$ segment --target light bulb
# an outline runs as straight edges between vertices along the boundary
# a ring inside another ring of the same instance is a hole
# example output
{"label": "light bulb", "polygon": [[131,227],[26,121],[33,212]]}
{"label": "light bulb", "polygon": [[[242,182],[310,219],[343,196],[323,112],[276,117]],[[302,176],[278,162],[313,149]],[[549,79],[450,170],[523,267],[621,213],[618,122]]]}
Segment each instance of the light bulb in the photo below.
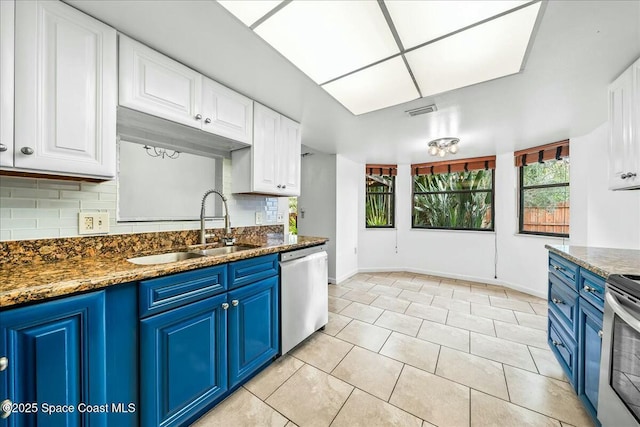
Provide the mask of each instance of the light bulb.
{"label": "light bulb", "polygon": [[438,154],[440,157],[444,157],[446,154],[446,150],[445,150],[441,148],[441,150],[440,148]]}
{"label": "light bulb", "polygon": [[438,154],[438,148],[434,145],[429,147],[429,153],[434,156]]}
{"label": "light bulb", "polygon": [[452,154],[456,154],[458,151],[458,146],[457,144],[453,144],[449,146],[448,151]]}

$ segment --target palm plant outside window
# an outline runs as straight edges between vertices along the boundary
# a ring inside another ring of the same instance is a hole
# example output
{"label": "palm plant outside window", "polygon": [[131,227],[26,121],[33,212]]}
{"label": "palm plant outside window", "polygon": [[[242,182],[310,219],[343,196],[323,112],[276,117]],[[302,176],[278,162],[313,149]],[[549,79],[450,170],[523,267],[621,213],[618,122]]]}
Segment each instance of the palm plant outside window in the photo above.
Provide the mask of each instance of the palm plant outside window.
{"label": "palm plant outside window", "polygon": [[396,165],[366,165],[366,196],[365,204],[366,228],[393,228],[395,224],[395,185]]}
{"label": "palm plant outside window", "polygon": [[494,181],[493,169],[495,165],[495,157],[487,157],[416,165],[412,165],[413,177],[413,199],[412,228],[463,230],[492,231],[494,227],[494,195],[493,191]]}

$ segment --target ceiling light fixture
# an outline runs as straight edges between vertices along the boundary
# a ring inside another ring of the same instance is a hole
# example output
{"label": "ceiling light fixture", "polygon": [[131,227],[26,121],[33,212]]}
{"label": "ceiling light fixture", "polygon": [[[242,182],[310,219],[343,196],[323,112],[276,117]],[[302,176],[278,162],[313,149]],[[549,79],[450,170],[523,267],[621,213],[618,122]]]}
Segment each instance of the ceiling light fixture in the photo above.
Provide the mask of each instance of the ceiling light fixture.
{"label": "ceiling light fixture", "polygon": [[428,149],[430,155],[444,157],[447,153],[456,154],[459,148],[458,148],[459,138],[448,137],[444,137],[433,140],[428,143],[429,151]]}

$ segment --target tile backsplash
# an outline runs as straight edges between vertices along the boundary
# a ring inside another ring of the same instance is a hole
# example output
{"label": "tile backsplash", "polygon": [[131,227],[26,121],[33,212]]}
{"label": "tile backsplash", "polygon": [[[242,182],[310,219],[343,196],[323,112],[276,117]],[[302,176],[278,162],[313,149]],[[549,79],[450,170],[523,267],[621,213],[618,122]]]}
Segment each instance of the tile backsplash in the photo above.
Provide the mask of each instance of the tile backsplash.
{"label": "tile backsplash", "polygon": [[[78,236],[78,212],[83,211],[105,211],[109,213],[110,223],[110,234],[188,230],[199,229],[199,221],[130,222],[118,223],[116,215],[117,205],[117,184],[115,180],[99,183],[80,182],[49,179],[0,176],[0,241],[34,239]],[[231,159],[225,159],[223,163],[223,193],[227,195],[232,227],[238,227],[255,225],[255,211],[264,211],[264,225],[276,224],[279,203],[287,203],[285,198],[231,194]],[[207,223],[208,228],[223,228],[223,222],[214,220]]]}

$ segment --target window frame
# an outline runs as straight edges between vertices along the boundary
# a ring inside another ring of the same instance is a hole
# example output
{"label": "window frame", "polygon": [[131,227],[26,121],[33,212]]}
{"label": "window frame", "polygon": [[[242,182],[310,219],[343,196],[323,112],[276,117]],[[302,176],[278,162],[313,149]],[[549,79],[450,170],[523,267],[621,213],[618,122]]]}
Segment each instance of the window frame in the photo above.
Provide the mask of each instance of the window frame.
{"label": "window frame", "polygon": [[[396,202],[395,198],[396,186],[396,175],[376,174],[369,174],[365,173],[365,229],[395,229],[396,225],[395,223],[396,217]],[[386,195],[390,196],[391,212],[390,225],[369,225],[367,222],[366,205],[367,207],[367,199],[370,194],[375,195]],[[369,192],[366,180],[367,180],[369,175],[376,175],[391,178],[392,182],[392,192]]]}
{"label": "window frame", "polygon": [[[440,191],[434,192],[415,192],[415,177],[421,175],[412,175],[411,185],[412,189],[411,202],[411,228],[418,230],[438,230],[461,231],[495,232],[495,168],[487,169],[491,171],[491,189],[467,190]],[[486,193],[491,192],[491,228],[460,228],[444,227],[422,226],[417,226],[415,223],[414,207],[415,209],[415,194],[447,194],[470,193]]]}
{"label": "window frame", "polygon": [[[523,230],[524,224],[524,191],[528,189],[553,188],[568,187],[570,188],[570,180],[565,183],[543,184],[524,187],[524,169],[527,165],[518,166],[519,171],[518,184],[519,191],[518,212],[518,234],[562,238],[570,238],[570,233],[565,234],[563,233],[554,233],[530,231]],[[555,161],[565,161],[556,159]]]}

